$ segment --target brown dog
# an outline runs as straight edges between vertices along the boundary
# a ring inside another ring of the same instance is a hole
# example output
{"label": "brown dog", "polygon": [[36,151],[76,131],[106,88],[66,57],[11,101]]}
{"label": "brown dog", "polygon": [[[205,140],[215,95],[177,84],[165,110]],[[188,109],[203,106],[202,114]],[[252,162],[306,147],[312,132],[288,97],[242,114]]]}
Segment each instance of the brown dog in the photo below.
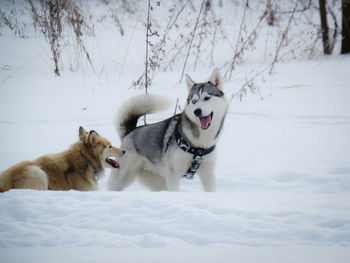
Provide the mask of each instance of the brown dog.
{"label": "brown dog", "polygon": [[114,160],[109,157],[118,157],[122,156],[124,152],[120,149],[112,146],[106,139],[98,135],[96,131],[87,132],[84,128],[79,127],[79,136],[80,140],[71,146],[70,149],[61,153],[46,155],[39,158],[34,161],[28,161],[22,162],[14,166],[3,172],[0,176],[0,193],[10,189],[23,188],[42,190],[68,190],[72,189],[84,191],[97,190],[97,182],[104,174],[104,167],[108,168],[119,169],[119,164]]}

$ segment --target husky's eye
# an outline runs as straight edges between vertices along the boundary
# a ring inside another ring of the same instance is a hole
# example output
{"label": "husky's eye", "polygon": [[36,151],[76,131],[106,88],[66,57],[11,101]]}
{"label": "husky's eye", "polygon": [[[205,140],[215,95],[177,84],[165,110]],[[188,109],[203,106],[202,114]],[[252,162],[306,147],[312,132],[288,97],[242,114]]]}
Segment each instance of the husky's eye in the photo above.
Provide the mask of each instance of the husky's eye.
{"label": "husky's eye", "polygon": [[194,98],[192,101],[192,104],[196,104],[197,102],[196,98],[195,100]]}
{"label": "husky's eye", "polygon": [[210,100],[211,97],[208,97],[208,96],[204,98],[204,101],[206,101]]}

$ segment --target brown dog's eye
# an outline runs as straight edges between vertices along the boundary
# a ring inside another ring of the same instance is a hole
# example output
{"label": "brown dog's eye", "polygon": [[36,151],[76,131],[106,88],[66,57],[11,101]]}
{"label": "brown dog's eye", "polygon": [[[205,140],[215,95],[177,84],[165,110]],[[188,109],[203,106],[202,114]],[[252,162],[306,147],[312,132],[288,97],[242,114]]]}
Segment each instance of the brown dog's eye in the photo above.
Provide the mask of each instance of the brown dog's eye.
{"label": "brown dog's eye", "polygon": [[109,145],[110,150],[112,147],[112,145]]}

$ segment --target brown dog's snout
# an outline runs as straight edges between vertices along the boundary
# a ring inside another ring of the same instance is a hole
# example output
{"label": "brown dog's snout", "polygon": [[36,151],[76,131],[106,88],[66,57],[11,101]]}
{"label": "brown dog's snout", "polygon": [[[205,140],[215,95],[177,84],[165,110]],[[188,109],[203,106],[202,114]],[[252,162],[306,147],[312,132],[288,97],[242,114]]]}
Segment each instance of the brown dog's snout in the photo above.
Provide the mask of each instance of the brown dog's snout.
{"label": "brown dog's snout", "polygon": [[125,153],[125,151],[119,148],[118,147],[118,152],[120,157],[122,157]]}
{"label": "brown dog's snout", "polygon": [[114,147],[112,147],[114,154],[115,154],[119,157],[122,157],[125,153],[125,151],[117,147],[112,146]]}

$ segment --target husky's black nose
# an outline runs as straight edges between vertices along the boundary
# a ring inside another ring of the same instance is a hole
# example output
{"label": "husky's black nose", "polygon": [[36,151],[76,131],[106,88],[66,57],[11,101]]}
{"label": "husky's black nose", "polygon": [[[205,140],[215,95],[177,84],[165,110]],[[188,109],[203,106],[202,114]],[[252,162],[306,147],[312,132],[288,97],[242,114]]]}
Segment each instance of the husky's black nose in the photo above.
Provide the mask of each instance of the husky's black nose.
{"label": "husky's black nose", "polygon": [[202,113],[201,109],[197,108],[194,112],[194,113],[196,117],[199,117],[203,114]]}

